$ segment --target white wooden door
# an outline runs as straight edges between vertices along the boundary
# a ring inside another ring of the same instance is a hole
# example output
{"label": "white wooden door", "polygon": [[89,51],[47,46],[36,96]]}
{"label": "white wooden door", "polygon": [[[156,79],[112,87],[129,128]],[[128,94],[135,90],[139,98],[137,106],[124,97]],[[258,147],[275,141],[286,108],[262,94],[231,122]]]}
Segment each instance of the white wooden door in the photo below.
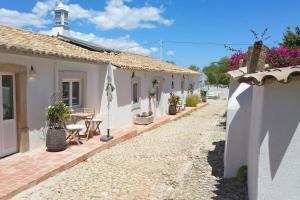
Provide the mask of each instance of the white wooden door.
{"label": "white wooden door", "polygon": [[6,73],[0,73],[0,157],[3,157],[17,152],[18,151],[17,146],[17,139],[16,120],[16,116],[15,89],[15,78],[14,74]]}

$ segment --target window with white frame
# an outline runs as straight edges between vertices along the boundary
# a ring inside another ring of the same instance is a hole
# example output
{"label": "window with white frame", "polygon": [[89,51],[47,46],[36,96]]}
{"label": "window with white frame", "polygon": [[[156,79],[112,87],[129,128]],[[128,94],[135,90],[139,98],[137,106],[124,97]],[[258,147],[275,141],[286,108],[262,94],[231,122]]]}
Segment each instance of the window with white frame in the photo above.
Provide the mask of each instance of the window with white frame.
{"label": "window with white frame", "polygon": [[71,107],[81,107],[81,81],[79,80],[63,80],[62,82],[62,86],[63,100],[64,104]]}

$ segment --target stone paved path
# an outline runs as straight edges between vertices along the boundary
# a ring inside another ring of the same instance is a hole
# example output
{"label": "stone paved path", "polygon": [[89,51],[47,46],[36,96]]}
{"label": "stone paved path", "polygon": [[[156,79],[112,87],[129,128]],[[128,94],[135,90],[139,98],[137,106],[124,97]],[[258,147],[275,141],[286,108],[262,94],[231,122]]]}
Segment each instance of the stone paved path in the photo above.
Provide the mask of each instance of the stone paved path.
{"label": "stone paved path", "polygon": [[232,180],[222,179],[224,142],[225,135],[222,127],[217,126],[224,113],[227,101],[219,101],[211,101],[209,106],[195,112],[188,116],[155,129],[112,148],[99,153],[86,161],[41,183],[36,186],[17,195],[13,199],[31,199],[35,200],[44,199],[77,199],[130,200],[158,200],[162,199],[167,200],[187,200],[191,199],[195,200],[208,199],[244,199],[244,188],[237,187]]}

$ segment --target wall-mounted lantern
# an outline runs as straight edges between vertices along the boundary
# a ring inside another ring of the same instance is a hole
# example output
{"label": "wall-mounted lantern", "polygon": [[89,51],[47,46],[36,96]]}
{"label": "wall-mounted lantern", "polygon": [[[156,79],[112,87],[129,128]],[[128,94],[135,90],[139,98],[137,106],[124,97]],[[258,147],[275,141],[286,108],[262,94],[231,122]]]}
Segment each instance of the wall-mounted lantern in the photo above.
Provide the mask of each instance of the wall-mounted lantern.
{"label": "wall-mounted lantern", "polygon": [[37,74],[34,68],[32,67],[34,66],[31,66],[29,72],[29,80],[35,80],[37,75]]}
{"label": "wall-mounted lantern", "polygon": [[134,78],[135,76],[135,72],[133,72],[131,76],[131,78]]}

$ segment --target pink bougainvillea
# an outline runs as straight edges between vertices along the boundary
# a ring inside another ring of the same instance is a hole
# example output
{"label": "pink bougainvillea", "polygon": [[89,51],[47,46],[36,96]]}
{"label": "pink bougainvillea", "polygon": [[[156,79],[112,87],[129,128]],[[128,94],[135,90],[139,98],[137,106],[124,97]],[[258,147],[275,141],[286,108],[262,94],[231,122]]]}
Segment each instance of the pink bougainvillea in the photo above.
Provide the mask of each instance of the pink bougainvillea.
{"label": "pink bougainvillea", "polygon": [[[267,54],[266,63],[270,65],[270,67],[275,68],[285,67],[297,65],[300,65],[300,48],[294,48],[280,47],[276,47],[268,50]],[[229,71],[234,70],[239,68],[239,63],[241,59],[246,59],[246,53],[236,53],[231,56],[231,66],[229,70]]]}
{"label": "pink bougainvillea", "polygon": [[239,52],[234,54],[230,57],[231,61],[231,66],[229,70],[230,71],[235,70],[239,68],[239,63],[241,59],[245,59],[246,57],[246,53]]}
{"label": "pink bougainvillea", "polygon": [[300,63],[300,48],[293,48],[279,47],[277,48],[273,48],[268,50],[266,62],[267,63],[272,67],[276,68],[292,66],[295,65],[299,65]]}

